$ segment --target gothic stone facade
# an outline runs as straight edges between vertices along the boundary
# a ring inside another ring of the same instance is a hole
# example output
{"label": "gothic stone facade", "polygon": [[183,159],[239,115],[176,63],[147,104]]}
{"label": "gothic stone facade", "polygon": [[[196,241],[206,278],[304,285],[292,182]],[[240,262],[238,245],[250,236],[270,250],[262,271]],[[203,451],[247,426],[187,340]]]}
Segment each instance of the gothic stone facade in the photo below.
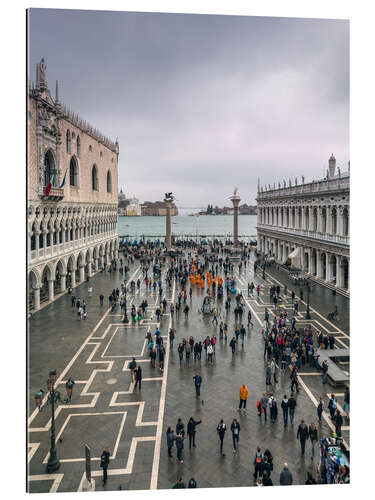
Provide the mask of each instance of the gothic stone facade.
{"label": "gothic stone facade", "polygon": [[[28,103],[28,256],[29,306],[38,311],[42,300],[53,300],[57,293],[63,292],[68,285],[74,286],[117,258],[118,245],[117,224],[118,143],[112,142],[60,103],[57,82],[55,100],[51,96],[45,76],[45,64],[43,58],[37,66],[36,85],[29,86]],[[47,187],[51,181],[52,186],[49,192]]]}
{"label": "gothic stone facade", "polygon": [[263,188],[258,187],[258,221],[257,225],[259,250],[263,255],[274,257],[278,263],[285,263],[290,255],[295,249],[300,248],[302,271],[313,278],[342,290],[349,291],[349,267],[350,251],[349,218],[350,177],[349,172],[336,174],[336,161],[332,154],[329,160],[329,167],[326,178],[316,182],[297,184],[297,178],[294,186],[289,180],[289,187],[284,180],[284,186]]}

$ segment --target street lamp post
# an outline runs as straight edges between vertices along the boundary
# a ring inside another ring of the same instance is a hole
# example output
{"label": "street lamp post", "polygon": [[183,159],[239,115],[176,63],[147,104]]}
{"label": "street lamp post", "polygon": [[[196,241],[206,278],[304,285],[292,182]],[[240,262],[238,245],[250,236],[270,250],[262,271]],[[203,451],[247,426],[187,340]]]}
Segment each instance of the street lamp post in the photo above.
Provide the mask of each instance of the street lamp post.
{"label": "street lamp post", "polygon": [[[50,370],[49,374],[49,378],[47,381],[47,387],[48,395],[46,403],[51,405],[51,426],[50,449],[49,459],[46,467],[47,473],[52,473],[59,469],[60,465],[60,461],[57,457],[55,432],[55,403],[68,404],[71,400],[74,383],[75,383],[70,377],[66,383],[67,399],[62,399],[59,391],[55,390],[54,384],[55,384],[57,374],[55,370]],[[45,392],[41,389],[35,396],[36,405],[42,412],[42,402]]]}
{"label": "street lamp post", "polygon": [[124,314],[123,323],[128,324],[129,322],[129,320],[127,316],[127,289],[125,284],[124,291],[124,310],[125,308]]}
{"label": "street lamp post", "polygon": [[307,295],[306,312],[305,319],[311,320],[310,309],[310,285],[308,279],[306,279],[306,287]]}

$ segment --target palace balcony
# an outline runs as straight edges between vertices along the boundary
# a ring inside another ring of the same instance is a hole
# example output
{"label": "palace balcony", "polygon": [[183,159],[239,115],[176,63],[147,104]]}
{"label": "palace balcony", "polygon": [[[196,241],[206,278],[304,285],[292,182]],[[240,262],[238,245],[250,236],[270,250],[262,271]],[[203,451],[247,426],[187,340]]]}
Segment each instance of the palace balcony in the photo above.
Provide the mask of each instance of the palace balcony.
{"label": "palace balcony", "polygon": [[261,230],[262,229],[278,233],[291,235],[317,240],[335,243],[337,244],[349,246],[350,244],[350,236],[348,235],[332,234],[324,233],[316,231],[308,230],[297,229],[289,227],[288,228],[266,224],[257,224],[257,228]]}

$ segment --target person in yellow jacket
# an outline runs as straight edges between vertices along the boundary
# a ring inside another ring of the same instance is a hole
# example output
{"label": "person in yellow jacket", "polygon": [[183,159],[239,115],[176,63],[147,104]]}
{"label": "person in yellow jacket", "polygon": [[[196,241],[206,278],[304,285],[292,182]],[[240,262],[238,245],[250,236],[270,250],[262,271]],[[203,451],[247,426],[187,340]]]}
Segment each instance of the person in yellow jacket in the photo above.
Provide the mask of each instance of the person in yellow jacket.
{"label": "person in yellow jacket", "polygon": [[243,412],[246,413],[246,404],[249,393],[247,386],[244,384],[241,385],[239,392],[240,401],[238,411],[242,411],[241,410],[243,406]]}

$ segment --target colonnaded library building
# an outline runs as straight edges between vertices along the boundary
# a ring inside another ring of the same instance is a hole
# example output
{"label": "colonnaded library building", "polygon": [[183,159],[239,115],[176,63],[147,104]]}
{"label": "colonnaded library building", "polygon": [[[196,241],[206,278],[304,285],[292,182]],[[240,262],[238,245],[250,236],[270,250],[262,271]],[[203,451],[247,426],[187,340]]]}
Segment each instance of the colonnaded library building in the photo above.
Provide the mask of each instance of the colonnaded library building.
{"label": "colonnaded library building", "polygon": [[350,162],[347,172],[341,172],[340,168],[336,168],[336,159],[332,154],[329,160],[326,178],[311,182],[298,184],[296,178],[293,186],[290,179],[288,184],[284,181],[283,185],[263,187],[258,186],[257,202],[258,206],[258,218],[257,225],[259,248],[262,255],[273,256],[278,263],[284,264],[290,259],[295,266],[305,272],[310,277],[346,295],[349,291],[349,270],[350,248],[349,223],[350,175]]}
{"label": "colonnaded library building", "polygon": [[118,141],[112,142],[66,107],[60,101],[57,81],[55,100],[51,96],[46,79],[46,66],[43,58],[36,68],[36,83],[29,84],[28,93],[28,260],[29,304],[30,310],[38,310],[42,301],[52,301],[57,294],[64,292],[67,286],[74,286],[116,258],[118,253],[117,214],[118,159],[119,151]]}

